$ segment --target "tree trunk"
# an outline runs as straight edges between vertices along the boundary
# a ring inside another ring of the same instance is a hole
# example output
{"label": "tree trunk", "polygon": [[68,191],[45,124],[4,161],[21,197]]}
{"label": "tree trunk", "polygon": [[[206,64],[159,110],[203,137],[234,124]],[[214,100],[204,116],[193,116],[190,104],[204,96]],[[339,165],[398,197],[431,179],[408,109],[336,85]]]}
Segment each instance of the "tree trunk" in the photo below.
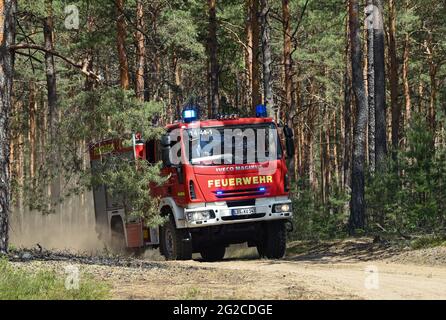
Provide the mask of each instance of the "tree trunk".
{"label": "tree trunk", "polygon": [[436,106],[437,88],[436,77],[438,69],[438,68],[435,62],[431,62],[429,68],[430,83],[431,89],[429,103],[429,110],[428,114],[429,122],[429,126],[432,132],[435,133],[437,125],[436,116]]}
{"label": "tree trunk", "polygon": [[366,22],[367,32],[367,74],[368,96],[368,147],[369,167],[372,172],[375,170],[375,80],[374,57],[374,40],[373,42],[374,29],[373,25],[375,13],[375,8],[373,4],[373,0],[367,0],[367,8],[366,12],[367,16]]}
{"label": "tree trunk", "polygon": [[36,86],[34,82],[30,80],[29,89],[29,134],[28,138],[29,142],[29,176],[33,184],[35,175],[36,163],[36,138],[37,134],[36,125],[37,103],[36,98]]}
{"label": "tree trunk", "polygon": [[392,143],[393,151],[396,152],[399,146],[399,135],[400,117],[401,113],[400,106],[398,102],[398,83],[399,79],[398,74],[398,64],[396,46],[396,15],[395,0],[389,0],[389,43],[390,75],[389,79],[391,100],[392,120]]}
{"label": "tree trunk", "polygon": [[9,227],[10,201],[10,171],[9,164],[10,148],[9,119],[12,102],[12,92],[14,65],[14,55],[10,48],[15,43],[15,24],[16,0],[0,0],[0,253],[6,253],[8,249],[8,245],[9,239],[8,235]]}
{"label": "tree trunk", "polygon": [[[343,168],[343,185],[344,189],[351,189],[351,168],[352,146],[352,81],[351,76],[350,49],[351,45],[350,42],[350,38],[347,36],[346,42],[345,55],[344,89],[344,103],[343,108],[344,130],[344,137],[343,135],[344,143]],[[349,19],[347,19],[346,28],[346,34],[350,35]]]}
{"label": "tree trunk", "polygon": [[208,42],[210,65],[210,70],[211,104],[211,113],[208,117],[215,117],[219,111],[219,66],[217,53],[218,53],[217,29],[216,6],[216,0],[208,0],[209,10],[209,27]]}
{"label": "tree trunk", "polygon": [[[88,70],[93,70],[94,53],[94,49],[91,45],[87,50],[84,64],[87,66]],[[85,91],[90,91],[93,89],[96,82],[90,77],[87,76],[85,80]],[[87,20],[87,31],[90,35],[93,31],[94,25],[94,18],[92,15],[88,15]]]}
{"label": "tree trunk", "polygon": [[430,130],[435,133],[437,125],[436,116],[436,112],[437,86],[437,81],[436,79],[439,66],[434,59],[434,53],[433,36],[430,30],[428,34],[428,39],[424,42],[424,46],[426,51],[427,58],[429,66],[430,90],[429,106],[427,112],[427,117]]}
{"label": "tree trunk", "polygon": [[137,10],[136,14],[137,20],[137,28],[136,35],[137,49],[136,77],[136,94],[137,98],[141,101],[145,100],[145,65],[145,38],[142,32],[145,26],[144,19],[144,15],[143,4],[142,0],[137,0]]}
{"label": "tree trunk", "polygon": [[251,55],[252,59],[251,68],[251,86],[250,84],[252,95],[252,106],[251,110],[255,115],[255,107],[262,103],[260,88],[260,83],[261,81],[259,67],[259,49],[260,31],[258,15],[259,13],[259,0],[248,0],[249,8],[249,23],[251,24],[252,36],[252,41],[251,46],[247,49],[252,51]]}
{"label": "tree trunk", "polygon": [[424,98],[424,85],[422,80],[420,76],[418,80],[419,82],[418,87],[417,92],[418,90],[418,113],[421,114],[424,108],[424,102],[423,104]]}
{"label": "tree trunk", "polygon": [[[56,120],[57,110],[57,95],[56,76],[56,72],[54,58],[53,54],[45,51],[45,68],[47,85],[48,99],[49,124],[49,128],[50,138],[52,142],[55,137]],[[47,15],[44,19],[44,25],[43,29],[44,33],[44,39],[45,49],[50,51],[54,50],[54,33],[53,10],[52,0],[45,0],[46,9]]]}
{"label": "tree trunk", "polygon": [[[49,51],[54,51],[54,32],[53,9],[53,0],[45,0],[46,11],[47,15],[44,19],[43,25],[44,41],[44,46],[47,51],[45,53],[45,67],[48,98],[48,117],[49,139],[50,143],[55,149],[56,145],[56,131],[58,120],[58,109],[56,77],[56,71],[54,57]],[[52,167],[50,170],[52,171],[53,177],[50,188],[50,194],[52,201],[52,205],[56,203],[60,196],[60,183],[61,185],[60,176],[57,167]],[[60,156],[58,150],[54,149],[55,165],[57,166],[59,162],[58,160]]]}
{"label": "tree trunk", "polygon": [[409,63],[410,41],[409,34],[406,34],[405,39],[403,58],[403,62],[402,75],[404,88],[405,108],[405,125],[407,129],[410,125],[412,110],[412,106],[410,90],[409,77]]}
{"label": "tree trunk", "polygon": [[176,53],[174,51],[173,56],[172,66],[173,68],[173,73],[175,88],[173,96],[173,101],[172,105],[176,106],[175,107],[176,116],[178,119],[181,115],[181,111],[182,91],[182,83],[181,78],[182,80],[180,61]]}
{"label": "tree trunk", "polygon": [[387,153],[387,135],[386,130],[387,126],[386,107],[386,89],[385,66],[384,36],[383,19],[383,9],[381,0],[375,0],[375,7],[376,5],[374,24],[374,32],[373,36],[374,40],[374,59],[375,81],[375,164],[378,170],[385,161]]}
{"label": "tree trunk", "polygon": [[333,165],[334,173],[334,177],[336,185],[336,186],[340,186],[340,171],[338,153],[338,129],[337,110],[333,111],[332,125],[331,125],[333,132],[333,154],[332,152],[334,164]]}
{"label": "tree trunk", "polygon": [[[208,55],[206,63],[206,77],[207,81],[206,94],[207,108],[208,118],[212,118],[213,113],[212,104],[212,91],[211,72],[210,54],[208,51]],[[208,49],[209,52],[209,46],[207,49]]]}
{"label": "tree trunk", "polygon": [[367,98],[365,92],[365,87],[363,75],[363,54],[361,44],[361,40],[359,16],[359,5],[357,0],[350,0],[349,8],[350,24],[351,58],[352,65],[353,87],[355,95],[357,108],[356,113],[356,120],[353,137],[353,157],[352,180],[352,195],[351,204],[350,227],[350,231],[353,235],[356,229],[364,229],[365,225],[365,198],[364,200],[365,184],[364,168],[365,162],[365,153],[366,131],[368,110],[367,109]]}
{"label": "tree trunk", "polygon": [[[326,146],[324,140],[323,141],[324,136],[324,132],[323,127],[325,126],[320,126],[319,135],[319,147],[320,169],[320,191],[321,201],[324,205],[326,202],[326,183],[327,185],[326,176]],[[321,123],[324,123],[323,119],[322,119]]]}
{"label": "tree trunk", "polygon": [[[161,84],[160,69],[161,71],[160,59],[158,51],[154,46],[149,46],[148,48],[151,52],[153,64],[151,67],[153,71],[149,73],[152,74],[150,83],[151,91],[151,98],[156,101],[159,101],[160,96]],[[157,36],[158,32],[158,23],[160,12],[160,10],[153,10],[151,18],[151,26],[154,36]],[[148,85],[150,84],[146,83]]]}
{"label": "tree trunk", "polygon": [[253,58],[252,53],[253,40],[252,25],[250,22],[250,9],[249,2],[247,2],[246,11],[246,15],[247,17],[245,25],[246,42],[247,48],[245,52],[245,70],[246,68],[245,77],[245,84],[246,90],[244,98],[244,104],[246,108],[251,109],[252,101],[252,73],[253,67],[252,69]]}
{"label": "tree trunk", "polygon": [[[15,175],[12,175],[13,179],[17,186],[17,192],[15,193],[16,205],[17,210],[21,217],[23,214],[23,192],[25,176],[24,163],[24,136],[22,131],[18,130],[17,134],[16,132],[17,138],[16,158],[15,165],[16,163]],[[17,123],[22,124],[24,119],[25,111],[22,99],[14,102],[15,109],[13,113],[16,113],[16,119]],[[21,225],[19,229],[21,232]]]}
{"label": "tree trunk", "polygon": [[[316,128],[315,127],[315,120],[317,117],[318,112],[317,108],[310,108],[307,111],[307,124],[306,129],[307,135],[306,144],[308,147],[308,154],[306,155],[307,159],[306,163],[308,163],[307,170],[310,186],[315,193],[318,187],[318,182],[317,178],[315,160],[316,156],[316,152],[314,147],[316,138],[315,135]],[[309,94],[311,98],[308,102],[310,106],[315,103],[316,89],[314,83],[314,78],[310,78],[306,89]]]}
{"label": "tree trunk", "polygon": [[291,28],[290,23],[289,0],[282,0],[282,9],[283,17],[282,15],[283,29],[283,50],[284,72],[284,86],[285,104],[282,109],[284,112],[288,112],[292,110],[293,106],[293,97],[292,93],[293,83],[293,72],[292,49]]}
{"label": "tree trunk", "polygon": [[322,156],[323,169],[321,172],[321,176],[324,176],[324,183],[322,187],[323,193],[323,203],[327,203],[328,197],[330,193],[331,179],[331,163],[330,158],[331,154],[330,127],[330,115],[326,107],[324,111],[325,115],[324,116],[325,130],[321,130],[321,150],[323,150],[323,158]]}
{"label": "tree trunk", "polygon": [[125,43],[126,41],[126,28],[124,12],[124,6],[125,0],[116,0],[117,18],[117,44],[119,61],[120,71],[120,79],[121,89],[128,90],[130,86],[129,72],[129,68]]}
{"label": "tree trunk", "polygon": [[262,11],[261,14],[262,38],[263,67],[263,74],[264,100],[267,107],[269,116],[275,117],[275,109],[273,89],[272,80],[272,54],[270,42],[271,40],[271,27],[269,23],[269,12],[270,8],[269,4],[269,0],[261,0]]}

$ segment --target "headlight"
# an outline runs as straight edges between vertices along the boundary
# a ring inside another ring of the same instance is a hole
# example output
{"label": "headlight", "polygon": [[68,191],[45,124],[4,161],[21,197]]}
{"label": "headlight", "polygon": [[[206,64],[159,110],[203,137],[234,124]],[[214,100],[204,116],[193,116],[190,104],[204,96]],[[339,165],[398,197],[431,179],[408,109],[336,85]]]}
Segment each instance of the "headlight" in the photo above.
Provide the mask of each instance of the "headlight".
{"label": "headlight", "polygon": [[276,213],[289,212],[291,211],[291,205],[289,204],[278,204],[274,206],[274,210],[272,210]]}
{"label": "headlight", "polygon": [[213,210],[208,210],[206,211],[202,211],[188,212],[186,215],[187,220],[190,221],[199,221],[206,220],[210,219],[215,218],[215,214],[214,214]]}

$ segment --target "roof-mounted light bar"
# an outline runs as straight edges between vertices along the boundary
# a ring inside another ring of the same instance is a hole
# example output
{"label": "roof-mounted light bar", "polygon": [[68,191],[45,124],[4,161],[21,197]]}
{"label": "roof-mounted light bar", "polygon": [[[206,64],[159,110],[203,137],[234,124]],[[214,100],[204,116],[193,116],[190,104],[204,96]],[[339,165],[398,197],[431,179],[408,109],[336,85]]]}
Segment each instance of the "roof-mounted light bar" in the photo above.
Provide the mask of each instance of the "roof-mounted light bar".
{"label": "roof-mounted light bar", "polygon": [[266,105],[263,105],[261,104],[256,106],[256,117],[261,118],[266,118],[268,116],[267,111]]}
{"label": "roof-mounted light bar", "polygon": [[197,108],[193,106],[188,106],[183,110],[182,115],[183,122],[188,123],[195,121],[197,121],[199,117]]}

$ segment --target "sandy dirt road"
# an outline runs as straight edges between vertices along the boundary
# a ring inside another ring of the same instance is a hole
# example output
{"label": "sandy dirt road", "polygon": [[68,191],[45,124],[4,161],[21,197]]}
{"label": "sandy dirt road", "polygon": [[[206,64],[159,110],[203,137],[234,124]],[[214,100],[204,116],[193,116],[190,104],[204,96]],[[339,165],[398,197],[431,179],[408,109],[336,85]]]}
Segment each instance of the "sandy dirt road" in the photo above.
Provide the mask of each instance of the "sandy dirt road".
{"label": "sandy dirt road", "polygon": [[287,257],[283,260],[258,260],[254,249],[247,249],[226,255],[230,257],[224,261],[213,263],[203,262],[199,260],[180,262],[169,262],[171,265],[196,268],[205,274],[212,274],[214,278],[208,282],[205,275],[201,284],[200,280],[194,284],[197,293],[196,298],[219,295],[219,290],[226,289],[226,294],[232,292],[232,297],[243,299],[262,298],[271,299],[446,299],[446,248],[405,252],[398,248],[374,243],[369,239],[331,242],[314,245],[299,245],[289,248]]}
{"label": "sandy dirt road", "polygon": [[[259,279],[258,285],[267,291],[269,287],[281,287],[283,293],[278,296],[286,298],[289,290],[300,288],[303,293],[302,298],[333,299],[446,299],[446,268],[380,262],[376,261],[343,263],[311,263],[299,261],[258,261],[230,261],[215,263],[188,262],[193,266],[208,267],[214,269],[236,271],[248,271],[258,275]],[[272,276],[265,279],[263,284],[262,274],[268,274]]]}
{"label": "sandy dirt road", "polygon": [[81,259],[70,260],[68,257],[57,261],[44,261],[38,259],[25,262],[16,262],[19,267],[36,269],[41,268],[52,268],[63,272],[67,264],[80,266],[81,274],[88,274],[110,284],[112,299],[446,299],[446,248],[403,252],[388,246],[375,245],[366,240],[362,242],[357,240],[291,247],[285,260],[259,260],[252,248],[229,253],[224,261],[213,263],[203,262],[198,259],[191,261],[162,261],[152,253],[140,259],[132,259],[116,264],[105,259],[105,263],[96,257],[91,261],[86,262]]}

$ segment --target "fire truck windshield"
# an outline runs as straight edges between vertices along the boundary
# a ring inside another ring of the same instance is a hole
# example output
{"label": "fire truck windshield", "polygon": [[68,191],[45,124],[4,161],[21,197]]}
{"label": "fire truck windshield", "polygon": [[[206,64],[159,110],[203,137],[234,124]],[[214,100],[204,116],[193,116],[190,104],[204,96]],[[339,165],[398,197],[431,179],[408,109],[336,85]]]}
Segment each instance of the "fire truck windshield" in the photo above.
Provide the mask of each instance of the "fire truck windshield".
{"label": "fire truck windshield", "polygon": [[245,164],[258,163],[280,159],[282,156],[282,150],[276,125],[272,123],[266,124],[235,126],[209,127],[204,127],[188,129],[189,144],[187,149],[189,162],[194,165],[206,165]]}

